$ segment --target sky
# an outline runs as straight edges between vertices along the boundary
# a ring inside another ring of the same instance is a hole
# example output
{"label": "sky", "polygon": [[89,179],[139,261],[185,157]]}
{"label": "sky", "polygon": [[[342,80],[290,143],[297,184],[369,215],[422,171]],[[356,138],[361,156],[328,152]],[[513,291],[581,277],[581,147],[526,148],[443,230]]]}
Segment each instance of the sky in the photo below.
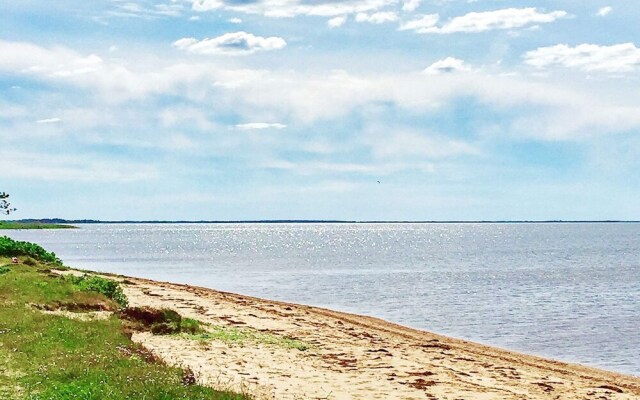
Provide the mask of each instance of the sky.
{"label": "sky", "polygon": [[640,43],[640,3],[634,1],[418,0],[176,0],[0,1],[0,191],[10,192],[16,218],[89,218],[109,220],[231,220],[264,219],[421,220],[563,220],[640,219]]}

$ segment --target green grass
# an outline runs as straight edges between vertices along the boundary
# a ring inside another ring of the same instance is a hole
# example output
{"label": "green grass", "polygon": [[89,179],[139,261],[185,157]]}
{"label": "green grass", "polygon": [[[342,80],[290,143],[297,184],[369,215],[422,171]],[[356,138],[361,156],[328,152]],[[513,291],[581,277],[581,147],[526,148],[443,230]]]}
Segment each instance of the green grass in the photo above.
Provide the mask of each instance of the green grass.
{"label": "green grass", "polygon": [[199,321],[189,318],[182,318],[181,322],[180,323],[180,332],[191,334],[198,334],[204,331],[200,324]]}
{"label": "green grass", "polygon": [[23,256],[32,258],[43,263],[51,264],[57,266],[62,266],[62,262],[53,252],[49,252],[37,244],[21,241],[16,241],[6,236],[0,236],[0,257],[19,257]]}
{"label": "green grass", "polygon": [[0,229],[73,229],[77,227],[70,225],[48,223],[32,222],[16,222],[0,221]]}
{"label": "green grass", "polygon": [[206,333],[190,335],[186,335],[186,338],[206,341],[207,340],[219,340],[229,344],[236,344],[241,345],[258,343],[291,349],[296,349],[304,352],[310,348],[308,344],[296,339],[286,337],[258,331],[251,329],[228,326],[222,326],[216,325],[214,326],[209,326]]}
{"label": "green grass", "polygon": [[86,290],[70,280],[50,274],[39,262],[32,266],[21,264],[10,264],[10,259],[0,257],[0,267],[7,271],[0,275],[0,399],[7,400],[120,400],[131,399],[158,400],[191,399],[238,400],[248,398],[238,394],[216,391],[206,387],[185,384],[189,373],[153,360],[145,350],[132,342],[124,332],[122,321],[115,316],[105,320],[85,321],[44,313],[29,304],[53,306],[73,302],[114,302],[100,291]]}
{"label": "green grass", "polygon": [[77,276],[69,275],[64,278],[72,283],[82,290],[88,292],[95,292],[100,293],[110,299],[115,301],[120,307],[127,307],[128,302],[119,284],[112,280],[96,276],[92,276],[85,274],[82,276]]}

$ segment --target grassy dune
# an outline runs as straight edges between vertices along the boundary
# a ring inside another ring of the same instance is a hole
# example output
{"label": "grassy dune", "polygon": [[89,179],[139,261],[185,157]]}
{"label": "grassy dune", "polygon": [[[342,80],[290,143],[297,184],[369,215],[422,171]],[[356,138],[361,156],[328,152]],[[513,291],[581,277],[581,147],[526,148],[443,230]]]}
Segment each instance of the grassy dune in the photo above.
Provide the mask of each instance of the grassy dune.
{"label": "grassy dune", "polygon": [[[192,372],[167,366],[143,348],[131,341],[127,329],[128,322],[118,317],[126,302],[117,284],[102,278],[90,278],[66,277],[51,273],[49,268],[57,264],[22,255],[20,264],[13,264],[6,254],[0,258],[0,398],[9,400],[18,399],[40,400],[147,399],[151,400],[196,399],[237,400],[248,399],[243,395],[219,391],[196,385]],[[16,243],[7,238],[0,238],[5,250]]]}

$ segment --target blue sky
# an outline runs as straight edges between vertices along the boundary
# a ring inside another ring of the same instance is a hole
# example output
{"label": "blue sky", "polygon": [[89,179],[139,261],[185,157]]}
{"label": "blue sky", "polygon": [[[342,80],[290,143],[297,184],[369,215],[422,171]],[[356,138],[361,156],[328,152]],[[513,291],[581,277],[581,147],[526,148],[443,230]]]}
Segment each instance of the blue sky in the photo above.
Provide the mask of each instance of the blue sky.
{"label": "blue sky", "polygon": [[430,0],[295,0],[19,1],[0,1],[0,130],[1,190],[9,192],[18,218],[45,217],[119,219],[347,219],[351,220],[640,219],[640,50],[635,41],[640,35],[640,5],[633,2],[590,1]]}

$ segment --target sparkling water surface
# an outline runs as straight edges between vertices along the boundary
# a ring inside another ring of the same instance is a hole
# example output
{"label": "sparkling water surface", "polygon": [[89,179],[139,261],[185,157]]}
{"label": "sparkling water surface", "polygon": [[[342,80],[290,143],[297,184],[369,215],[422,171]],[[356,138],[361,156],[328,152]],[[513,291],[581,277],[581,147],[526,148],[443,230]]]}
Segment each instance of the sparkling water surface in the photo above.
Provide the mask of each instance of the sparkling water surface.
{"label": "sparkling water surface", "polygon": [[33,241],[58,254],[66,264],[74,267],[195,285],[267,298],[319,306],[378,317],[412,327],[519,351],[640,376],[640,223],[484,224],[320,224],[87,224],[73,230],[50,230],[0,231],[15,239]]}

